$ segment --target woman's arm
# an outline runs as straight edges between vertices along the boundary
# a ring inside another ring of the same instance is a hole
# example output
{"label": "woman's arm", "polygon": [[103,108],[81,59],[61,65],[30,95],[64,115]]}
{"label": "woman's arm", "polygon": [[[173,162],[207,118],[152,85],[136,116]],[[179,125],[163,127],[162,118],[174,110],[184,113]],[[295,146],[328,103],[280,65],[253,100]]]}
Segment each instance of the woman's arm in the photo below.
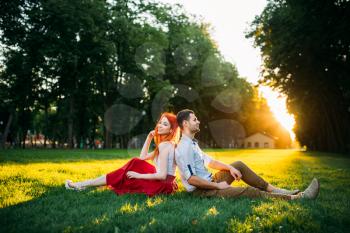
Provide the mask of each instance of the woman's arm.
{"label": "woman's arm", "polygon": [[144,156],[140,159],[145,160],[153,160],[154,156],[154,151],[151,151],[153,152],[149,152],[146,156]]}
{"label": "woman's arm", "polygon": [[128,179],[129,178],[143,179],[158,180],[165,180],[167,176],[168,158],[169,151],[170,151],[173,145],[169,142],[163,142],[159,144],[159,153],[158,158],[160,161],[159,168],[156,173],[150,174],[142,174],[135,172],[131,171],[127,172]]}
{"label": "woman's arm", "polygon": [[153,151],[149,153],[148,152],[150,144],[154,136],[154,130],[150,132],[147,137],[145,141],[141,151],[140,154],[140,159],[144,160],[153,159],[154,155],[154,151]]}

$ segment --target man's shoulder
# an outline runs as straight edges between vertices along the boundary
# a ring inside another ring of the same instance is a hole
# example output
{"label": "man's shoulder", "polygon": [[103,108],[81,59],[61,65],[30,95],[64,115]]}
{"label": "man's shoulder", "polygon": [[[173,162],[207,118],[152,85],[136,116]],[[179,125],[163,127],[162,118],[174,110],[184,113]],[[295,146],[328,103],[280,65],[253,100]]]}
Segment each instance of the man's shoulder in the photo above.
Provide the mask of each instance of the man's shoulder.
{"label": "man's shoulder", "polygon": [[181,148],[185,146],[191,145],[191,141],[187,140],[181,139],[177,145],[176,149],[177,148]]}
{"label": "man's shoulder", "polygon": [[189,141],[185,140],[180,140],[175,149],[175,157],[183,157],[181,156],[184,152],[184,150],[187,151],[187,148],[192,145],[191,144]]}

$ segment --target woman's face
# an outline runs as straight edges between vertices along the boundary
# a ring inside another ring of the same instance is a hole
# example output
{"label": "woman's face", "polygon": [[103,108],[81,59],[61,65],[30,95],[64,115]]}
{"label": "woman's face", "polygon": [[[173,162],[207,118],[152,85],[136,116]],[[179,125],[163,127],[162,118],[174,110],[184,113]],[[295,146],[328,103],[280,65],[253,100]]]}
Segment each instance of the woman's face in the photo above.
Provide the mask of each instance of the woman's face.
{"label": "woman's face", "polygon": [[158,134],[163,135],[169,134],[171,129],[171,126],[169,121],[166,116],[162,117],[159,121],[157,125],[158,133]]}

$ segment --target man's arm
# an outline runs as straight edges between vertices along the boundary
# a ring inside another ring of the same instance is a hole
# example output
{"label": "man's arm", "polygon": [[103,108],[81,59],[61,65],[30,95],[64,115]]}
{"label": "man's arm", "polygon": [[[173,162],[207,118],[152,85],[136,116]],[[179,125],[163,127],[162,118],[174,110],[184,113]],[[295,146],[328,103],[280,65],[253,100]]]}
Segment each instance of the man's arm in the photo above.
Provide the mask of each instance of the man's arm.
{"label": "man's arm", "polygon": [[198,147],[197,148],[201,151],[202,157],[203,159],[205,164],[210,168],[218,170],[230,170],[232,166],[226,164],[214,159]]}
{"label": "man's arm", "polygon": [[208,181],[196,176],[196,172],[195,170],[192,145],[191,144],[186,142],[183,142],[178,145],[175,155],[177,165],[181,172],[182,172],[183,178],[187,180],[188,184],[189,184],[198,188],[209,189],[222,189],[230,187],[226,182],[222,182],[218,183]]}
{"label": "man's arm", "polygon": [[216,182],[211,182],[194,175],[193,175],[187,180],[189,184],[198,188],[205,189],[224,189],[230,187],[230,185],[225,182],[215,183]]}
{"label": "man's arm", "polygon": [[220,170],[230,170],[232,166],[229,165],[221,162],[217,160],[213,159],[209,162],[208,167],[209,167],[213,169]]}
{"label": "man's arm", "polygon": [[241,172],[232,166],[221,162],[217,160],[212,159],[207,166],[213,169],[220,170],[225,170],[229,171],[234,178],[239,181],[240,180],[242,176]]}

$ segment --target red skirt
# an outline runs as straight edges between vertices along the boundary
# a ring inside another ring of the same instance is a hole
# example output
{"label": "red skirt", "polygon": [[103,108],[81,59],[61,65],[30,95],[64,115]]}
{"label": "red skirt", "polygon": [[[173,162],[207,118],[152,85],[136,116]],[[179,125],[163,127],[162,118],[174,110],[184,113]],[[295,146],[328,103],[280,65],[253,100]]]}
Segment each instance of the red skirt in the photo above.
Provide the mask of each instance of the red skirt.
{"label": "red skirt", "polygon": [[119,195],[129,193],[143,193],[149,196],[153,196],[159,194],[168,194],[172,193],[178,189],[177,184],[175,180],[175,176],[167,175],[166,180],[157,180],[135,179],[133,178],[129,179],[126,175],[127,171],[132,171],[137,172],[143,174],[149,174],[156,173],[156,168],[152,165],[145,161],[138,158],[133,158],[127,163],[122,167],[114,171],[107,174],[106,177],[107,186],[117,194]]}

